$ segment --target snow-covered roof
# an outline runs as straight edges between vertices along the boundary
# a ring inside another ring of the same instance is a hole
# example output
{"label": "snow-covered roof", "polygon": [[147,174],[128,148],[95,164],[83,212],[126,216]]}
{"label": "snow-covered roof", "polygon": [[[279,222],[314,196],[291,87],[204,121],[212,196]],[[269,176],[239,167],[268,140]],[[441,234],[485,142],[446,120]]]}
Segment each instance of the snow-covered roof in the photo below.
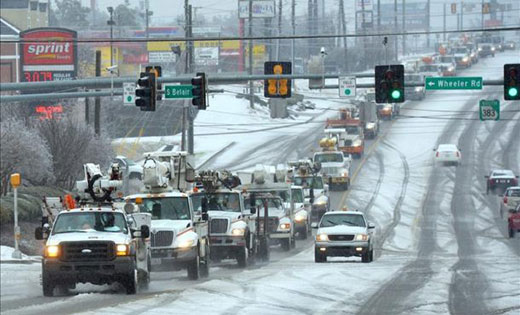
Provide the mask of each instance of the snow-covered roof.
{"label": "snow-covered roof", "polygon": [[5,36],[18,36],[20,32],[20,30],[3,18],[0,18],[0,36],[4,37]]}

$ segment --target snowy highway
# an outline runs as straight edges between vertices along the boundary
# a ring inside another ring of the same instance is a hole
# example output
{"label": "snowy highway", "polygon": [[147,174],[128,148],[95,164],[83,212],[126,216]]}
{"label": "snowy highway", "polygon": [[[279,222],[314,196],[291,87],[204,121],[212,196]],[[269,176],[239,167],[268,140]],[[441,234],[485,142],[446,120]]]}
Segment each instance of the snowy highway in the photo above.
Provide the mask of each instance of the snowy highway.
{"label": "snowy highway", "polygon": [[[362,264],[359,258],[329,258],[329,263],[319,264],[314,263],[313,238],[297,241],[296,249],[286,252],[273,247],[270,263],[258,263],[243,270],[226,260],[211,266],[209,278],[196,281],[188,281],[184,272],[153,272],[150,287],[134,296],[125,294],[123,289],[115,285],[101,287],[81,284],[69,293],[50,298],[42,297],[40,283],[41,264],[1,264],[1,314],[196,314],[497,314],[520,314],[520,238],[507,239],[505,216],[500,215],[499,196],[486,194],[485,176],[494,168],[508,168],[520,172],[520,102],[503,102],[500,121],[481,122],[478,118],[478,103],[480,99],[501,99],[502,88],[486,86],[483,90],[469,93],[458,91],[429,92],[424,101],[406,101],[401,110],[401,116],[396,120],[382,122],[379,137],[367,142],[364,156],[352,165],[353,182],[349,191],[331,191],[331,208],[337,210],[345,206],[363,211],[376,226],[375,261]],[[292,126],[281,133],[266,131],[239,143],[231,150],[222,154],[208,166],[235,170],[249,169],[257,163],[277,164],[292,159],[308,157],[322,136],[323,124],[309,123]],[[486,79],[500,79],[503,64],[520,58],[517,51],[498,54],[495,58],[484,58],[470,69],[461,72],[459,76],[482,76]],[[462,152],[462,163],[458,166],[444,166],[433,162],[433,149],[440,143],[456,143]],[[298,121],[321,121],[337,112],[316,110]],[[339,103],[325,100],[320,104],[324,108],[339,108]]]}

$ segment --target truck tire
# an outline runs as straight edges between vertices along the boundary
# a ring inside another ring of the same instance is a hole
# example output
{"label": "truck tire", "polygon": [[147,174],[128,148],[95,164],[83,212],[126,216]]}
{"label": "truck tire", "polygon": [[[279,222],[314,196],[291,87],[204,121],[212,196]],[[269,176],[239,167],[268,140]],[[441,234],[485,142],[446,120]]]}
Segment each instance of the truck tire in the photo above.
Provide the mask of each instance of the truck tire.
{"label": "truck tire", "polygon": [[515,230],[513,228],[509,227],[508,231],[509,229],[508,234],[509,238],[514,238],[515,234]]}
{"label": "truck tire", "polygon": [[321,254],[323,253],[319,252],[317,248],[315,248],[315,262],[317,263],[321,263],[326,262],[327,258],[326,259],[326,254]]}
{"label": "truck tire", "polygon": [[290,251],[291,247],[291,240],[289,239],[282,239],[281,241],[282,249],[285,251]]}
{"label": "truck tire", "polygon": [[46,273],[44,269],[42,271],[42,279],[43,295],[46,297],[52,297],[54,292],[54,287],[55,289],[56,283],[52,280],[51,280],[47,273]]}
{"label": "truck tire", "polygon": [[206,244],[205,250],[205,254],[204,258],[201,262],[200,267],[200,272],[199,272],[201,277],[205,278],[209,276],[210,262],[209,254],[210,252],[209,245]]}
{"label": "truck tire", "polygon": [[299,233],[299,235],[302,240],[306,240],[308,236],[308,232],[307,223],[306,223],[304,228],[300,229],[298,233]]}
{"label": "truck tire", "polygon": [[269,242],[267,238],[261,238],[259,241],[259,245],[258,252],[259,256],[262,261],[267,262],[270,260],[270,250],[268,242]]}
{"label": "truck tire", "polygon": [[132,295],[137,293],[138,281],[138,271],[135,265],[134,266],[133,271],[127,275],[125,279],[123,284],[125,288],[128,295]]}
{"label": "truck tire", "polygon": [[294,233],[290,239],[290,243],[291,249],[294,249],[296,246],[296,238]]}
{"label": "truck tire", "polygon": [[200,276],[200,258],[197,254],[197,257],[187,264],[187,273],[188,279],[193,280],[198,280]]}
{"label": "truck tire", "polygon": [[237,254],[236,256],[238,267],[242,268],[246,268],[248,265],[248,249],[244,246],[239,249]]}
{"label": "truck tire", "polygon": [[361,259],[362,257],[362,262],[365,263],[371,262],[370,261],[370,251],[367,250],[364,254],[363,252]]}
{"label": "truck tire", "polygon": [[374,251],[372,248],[370,251],[369,258],[370,262],[372,262],[374,258]]}

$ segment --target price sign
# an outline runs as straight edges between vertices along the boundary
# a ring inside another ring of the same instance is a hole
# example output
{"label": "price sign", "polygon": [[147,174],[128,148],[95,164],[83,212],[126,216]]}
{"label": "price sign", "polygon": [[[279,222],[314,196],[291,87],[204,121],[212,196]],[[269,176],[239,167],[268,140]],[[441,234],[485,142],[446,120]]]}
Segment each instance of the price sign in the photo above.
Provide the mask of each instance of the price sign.
{"label": "price sign", "polygon": [[500,118],[500,108],[499,101],[497,100],[480,100],[479,105],[479,113],[480,119],[481,121],[488,120],[493,120],[498,121]]}
{"label": "price sign", "polygon": [[355,97],[356,95],[356,80],[355,76],[350,76],[348,77],[340,77],[338,78],[339,90],[339,97]]}

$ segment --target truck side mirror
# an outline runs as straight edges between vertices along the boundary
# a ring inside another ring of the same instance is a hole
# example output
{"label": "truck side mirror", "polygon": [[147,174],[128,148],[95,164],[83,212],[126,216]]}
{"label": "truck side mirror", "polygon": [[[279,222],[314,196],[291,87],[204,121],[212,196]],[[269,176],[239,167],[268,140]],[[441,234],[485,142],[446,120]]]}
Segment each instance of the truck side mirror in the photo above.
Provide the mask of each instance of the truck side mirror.
{"label": "truck side mirror", "polygon": [[41,227],[37,227],[35,230],[35,239],[38,240],[42,240],[44,239],[43,232],[43,228]]}
{"label": "truck side mirror", "polygon": [[188,168],[187,166],[186,170],[185,177],[186,182],[194,182],[195,180],[195,170],[192,168]]}
{"label": "truck side mirror", "polygon": [[314,202],[314,190],[311,186],[309,194],[310,199],[310,203],[313,204]]}
{"label": "truck side mirror", "polygon": [[150,231],[149,226],[145,225],[142,225],[140,230],[141,234],[140,237],[146,239],[144,238],[148,238],[150,235]]}
{"label": "truck side mirror", "polygon": [[373,223],[369,223],[368,226],[369,229],[375,229],[375,225]]}
{"label": "truck side mirror", "polygon": [[256,207],[251,207],[250,210],[251,215],[252,214],[256,214]]}
{"label": "truck side mirror", "polygon": [[203,221],[207,221],[209,220],[208,209],[208,201],[206,197],[203,197],[201,200],[201,220]]}

